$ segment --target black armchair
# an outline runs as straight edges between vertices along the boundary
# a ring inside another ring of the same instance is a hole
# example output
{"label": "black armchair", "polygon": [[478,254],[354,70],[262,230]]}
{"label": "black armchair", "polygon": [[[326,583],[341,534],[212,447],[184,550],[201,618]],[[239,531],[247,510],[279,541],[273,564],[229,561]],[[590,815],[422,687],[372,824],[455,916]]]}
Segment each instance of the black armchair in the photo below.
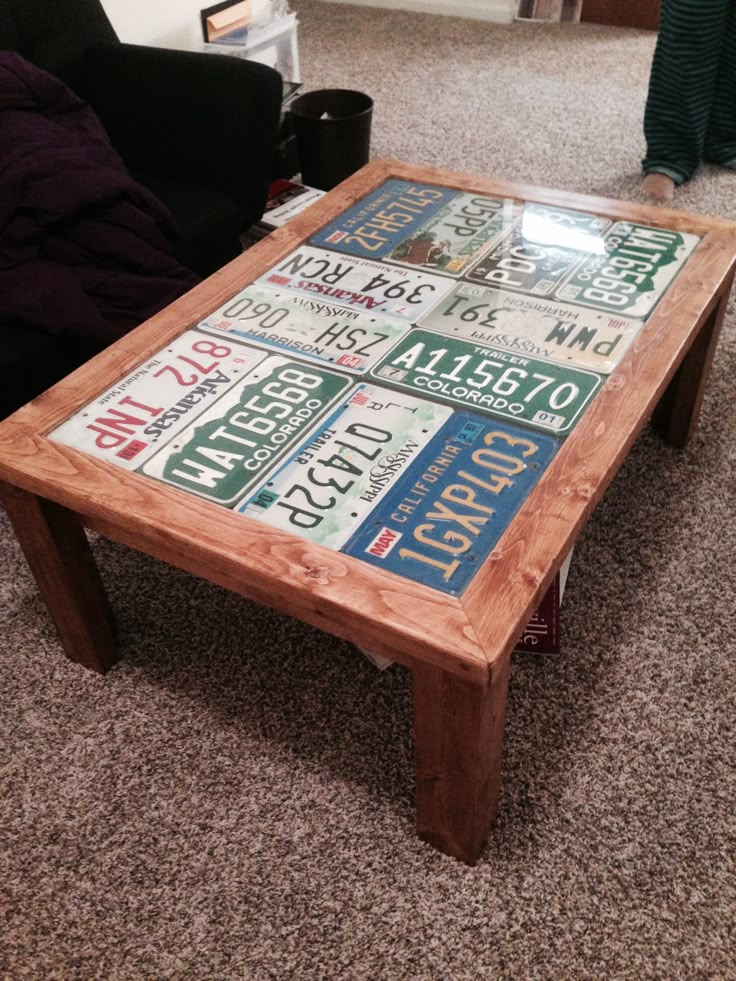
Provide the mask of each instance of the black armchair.
{"label": "black armchair", "polygon": [[180,229],[173,250],[182,263],[204,277],[238,254],[240,233],[263,215],[270,177],[281,109],[282,78],[267,66],[231,57],[121,44],[99,0],[0,0],[0,49],[13,50],[66,83],[94,109],[132,175],[151,190],[170,209]]}
{"label": "black armchair", "polygon": [[[27,61],[61,80],[95,112],[131,176],[151,192],[173,215],[175,230],[160,220],[175,261],[200,276],[207,276],[240,252],[240,234],[262,216],[270,180],[281,112],[282,82],[280,75],[267,66],[227,56],[143,47],[120,42],[99,0],[0,0],[0,49],[18,53]],[[62,335],[55,320],[53,287],[48,287],[49,326],[30,323],[21,310],[20,318],[0,298],[0,418],[35,396],[110,342],[112,335],[72,337]],[[162,297],[161,307],[172,298]]]}

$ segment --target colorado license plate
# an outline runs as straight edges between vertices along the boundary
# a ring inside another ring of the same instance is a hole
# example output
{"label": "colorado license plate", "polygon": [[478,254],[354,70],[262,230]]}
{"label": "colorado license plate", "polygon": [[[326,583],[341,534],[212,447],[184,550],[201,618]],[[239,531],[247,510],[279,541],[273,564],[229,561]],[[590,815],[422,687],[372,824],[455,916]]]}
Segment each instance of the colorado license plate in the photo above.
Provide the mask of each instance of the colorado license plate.
{"label": "colorado license plate", "polygon": [[611,372],[643,325],[643,321],[561,303],[551,299],[534,298],[468,283],[460,283],[420,320],[420,325],[482,344],[491,344],[517,354],[539,357],[564,364],[570,363],[605,374]]}
{"label": "colorado license plate", "polygon": [[268,480],[257,488],[239,510],[268,524],[334,549],[339,549],[417,457],[423,448],[452,413],[449,408],[372,385],[361,385],[349,399],[319,427]]}
{"label": "colorado license plate", "polygon": [[559,298],[603,310],[643,318],[648,315],[699,243],[699,237],[692,234],[622,222],[617,222],[606,237],[604,253],[590,256],[575,270],[557,292]]}
{"label": "colorado license plate", "polygon": [[142,470],[146,474],[226,506],[234,504],[296,445],[351,385],[350,379],[316,365],[297,362],[279,355],[269,355],[200,417],[144,465]]}
{"label": "colorado license plate", "polygon": [[415,327],[398,343],[370,373],[382,383],[471,409],[482,410],[503,418],[519,420],[562,435],[570,430],[600,385],[600,377],[594,373],[554,363],[521,357],[501,349],[492,348]]}
{"label": "colorado license plate", "polygon": [[257,283],[248,286],[199,324],[200,329],[221,334],[236,334],[284,351],[289,351],[311,359],[332,363],[339,368],[352,372],[362,372],[378,360],[409,327],[406,322],[343,307],[319,300],[274,290]]}
{"label": "colorado license plate", "polygon": [[501,232],[510,227],[519,211],[519,204],[509,199],[495,199],[467,193],[459,193],[416,231],[405,239],[388,254],[387,259],[392,262],[417,267],[422,267],[458,277],[485,252],[489,245]]}
{"label": "colorado license plate", "polygon": [[382,263],[341,255],[332,251],[302,246],[261,277],[258,282],[263,285],[363,311],[397,318],[413,323],[452,287],[452,279],[420,271],[394,267]]}
{"label": "colorado license plate", "polygon": [[137,468],[261,362],[266,356],[266,352],[233,339],[226,341],[190,329],[177,337],[166,347],[68,419],[50,434],[50,438],[129,470]]}
{"label": "colorado license plate", "polygon": [[468,413],[455,412],[343,548],[343,552],[446,593],[459,594],[466,587],[499,540],[558,449],[559,441],[545,434],[526,431],[518,427]]}
{"label": "colorado license plate", "polygon": [[520,217],[507,234],[498,241],[467,274],[466,278],[474,282],[522,292],[535,296],[550,296],[567,274],[589,253],[604,253],[602,233],[611,222],[593,215],[526,203]]}

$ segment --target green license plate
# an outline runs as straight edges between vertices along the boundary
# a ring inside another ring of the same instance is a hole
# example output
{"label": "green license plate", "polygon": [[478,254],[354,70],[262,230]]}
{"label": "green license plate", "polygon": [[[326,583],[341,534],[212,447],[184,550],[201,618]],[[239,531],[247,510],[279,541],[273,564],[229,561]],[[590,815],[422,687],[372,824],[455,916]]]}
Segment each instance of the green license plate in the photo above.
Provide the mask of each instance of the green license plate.
{"label": "green license plate", "polygon": [[590,255],[569,275],[556,294],[559,299],[633,317],[647,317],[699,243],[699,237],[692,234],[622,222],[617,222],[605,238],[605,249],[602,255]]}
{"label": "green license plate", "polygon": [[290,450],[302,440],[309,431],[352,384],[350,379],[316,365],[309,365],[276,354],[267,358],[253,369],[245,379],[224,395],[193,424],[142,466],[143,473],[226,506],[232,506]]}
{"label": "green license plate", "polygon": [[408,390],[416,394],[507,419],[515,419],[557,434],[568,433],[601,384],[601,378],[595,373],[546,361],[518,356],[504,350],[490,347],[416,328],[400,341],[370,373],[381,383]]}

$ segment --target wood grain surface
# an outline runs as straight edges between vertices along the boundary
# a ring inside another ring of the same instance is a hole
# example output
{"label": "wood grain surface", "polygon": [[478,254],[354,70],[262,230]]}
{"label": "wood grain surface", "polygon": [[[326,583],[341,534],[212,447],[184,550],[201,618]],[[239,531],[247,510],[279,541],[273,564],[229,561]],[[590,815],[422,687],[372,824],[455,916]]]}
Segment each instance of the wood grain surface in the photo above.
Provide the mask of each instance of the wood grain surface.
{"label": "wood grain surface", "polygon": [[[486,685],[491,684],[491,666],[507,656],[533,609],[701,330],[729,292],[736,256],[736,225],[715,218],[503,182],[385,160],[373,162],[288,223],[0,425],[0,478],[77,513],[90,528],[410,666],[420,661]],[[441,184],[475,192],[540,202],[698,234],[703,240],[523,506],[494,551],[459,600],[241,516],[156,481],[123,470],[46,439],[45,434],[293,250],[313,232],[390,176]],[[708,353],[693,360],[688,370],[703,373],[713,348],[706,345]]]}

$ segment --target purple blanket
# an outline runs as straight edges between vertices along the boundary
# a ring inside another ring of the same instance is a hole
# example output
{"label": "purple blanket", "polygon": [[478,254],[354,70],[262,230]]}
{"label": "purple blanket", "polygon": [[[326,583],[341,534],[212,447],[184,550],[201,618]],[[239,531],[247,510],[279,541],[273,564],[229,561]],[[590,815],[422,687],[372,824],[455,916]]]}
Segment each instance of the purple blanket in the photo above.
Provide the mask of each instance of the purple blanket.
{"label": "purple blanket", "polygon": [[171,215],[155,197],[131,178],[93,111],[61,82],[12,52],[0,52],[0,315],[49,333],[59,333],[103,347],[152,315],[196,283],[198,278],[173,258],[166,236],[173,231]]}

